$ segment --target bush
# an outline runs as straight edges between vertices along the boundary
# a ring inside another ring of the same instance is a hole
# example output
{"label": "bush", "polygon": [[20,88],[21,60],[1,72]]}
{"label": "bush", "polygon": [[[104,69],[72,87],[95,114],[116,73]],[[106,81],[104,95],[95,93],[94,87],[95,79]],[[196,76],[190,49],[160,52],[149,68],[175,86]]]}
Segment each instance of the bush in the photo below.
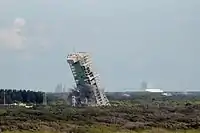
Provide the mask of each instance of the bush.
{"label": "bush", "polygon": [[7,114],[7,110],[5,109],[0,109],[0,116],[3,116]]}

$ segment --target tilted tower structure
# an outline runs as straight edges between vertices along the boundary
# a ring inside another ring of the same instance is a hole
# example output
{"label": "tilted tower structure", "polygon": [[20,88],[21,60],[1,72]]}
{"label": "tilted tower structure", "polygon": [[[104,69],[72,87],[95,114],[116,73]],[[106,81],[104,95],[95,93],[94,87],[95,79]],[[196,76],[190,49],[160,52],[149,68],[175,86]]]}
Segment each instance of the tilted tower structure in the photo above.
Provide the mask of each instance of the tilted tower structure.
{"label": "tilted tower structure", "polygon": [[76,103],[77,107],[79,105],[84,104],[88,106],[101,106],[110,105],[108,100],[105,94],[103,89],[100,86],[100,79],[99,75],[95,72],[93,67],[90,54],[86,52],[78,52],[76,53],[68,54],[67,61],[70,67],[76,84],[76,88],[73,92],[71,96],[72,98],[72,104],[74,107]]}

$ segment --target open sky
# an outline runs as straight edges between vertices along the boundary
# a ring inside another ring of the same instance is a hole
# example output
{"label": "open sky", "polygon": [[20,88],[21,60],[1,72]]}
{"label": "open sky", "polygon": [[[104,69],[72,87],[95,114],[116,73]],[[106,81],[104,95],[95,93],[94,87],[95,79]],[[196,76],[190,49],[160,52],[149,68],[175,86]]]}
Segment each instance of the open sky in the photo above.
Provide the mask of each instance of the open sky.
{"label": "open sky", "polygon": [[70,88],[73,84],[72,74],[66,61],[66,57],[74,48],[78,51],[89,51],[93,56],[94,63],[96,70],[101,74],[102,85],[109,91],[122,91],[126,88],[139,88],[142,80],[148,81],[152,87],[161,87],[167,90],[184,90],[187,88],[194,90],[200,90],[200,58],[200,1],[198,0],[0,0],[0,88],[14,88],[21,89],[26,88],[34,90],[53,91],[56,85],[61,82]]}

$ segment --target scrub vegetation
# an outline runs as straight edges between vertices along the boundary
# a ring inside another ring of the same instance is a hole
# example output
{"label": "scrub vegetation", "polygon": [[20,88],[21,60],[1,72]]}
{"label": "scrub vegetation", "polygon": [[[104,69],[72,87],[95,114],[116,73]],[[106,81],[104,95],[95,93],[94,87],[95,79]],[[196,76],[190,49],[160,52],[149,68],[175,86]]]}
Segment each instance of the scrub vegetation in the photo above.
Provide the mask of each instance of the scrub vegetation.
{"label": "scrub vegetation", "polygon": [[119,96],[119,99],[112,97],[117,95],[109,94],[108,96],[111,101],[112,107],[97,107],[93,108],[91,107],[73,108],[67,105],[64,100],[58,99],[60,104],[53,103],[55,104],[50,103],[46,106],[38,105],[28,109],[23,107],[11,106],[1,107],[0,110],[0,128],[1,132],[10,133],[56,133],[125,133],[199,133],[200,121],[200,108],[198,96],[189,96],[183,99],[183,96],[166,97],[159,95],[141,94],[137,94],[132,95],[128,98],[123,98]]}

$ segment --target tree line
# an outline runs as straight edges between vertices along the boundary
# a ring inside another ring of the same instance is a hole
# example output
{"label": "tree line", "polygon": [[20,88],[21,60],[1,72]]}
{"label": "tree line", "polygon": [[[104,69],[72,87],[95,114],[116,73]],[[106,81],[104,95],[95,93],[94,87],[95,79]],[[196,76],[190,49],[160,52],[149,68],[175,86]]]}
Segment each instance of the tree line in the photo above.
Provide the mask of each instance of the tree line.
{"label": "tree line", "polygon": [[38,92],[27,90],[18,90],[4,89],[0,89],[0,104],[4,104],[4,96],[5,98],[5,103],[8,104],[16,103],[20,102],[27,103],[32,103],[41,104],[43,101],[43,97],[44,93],[42,92]]}

